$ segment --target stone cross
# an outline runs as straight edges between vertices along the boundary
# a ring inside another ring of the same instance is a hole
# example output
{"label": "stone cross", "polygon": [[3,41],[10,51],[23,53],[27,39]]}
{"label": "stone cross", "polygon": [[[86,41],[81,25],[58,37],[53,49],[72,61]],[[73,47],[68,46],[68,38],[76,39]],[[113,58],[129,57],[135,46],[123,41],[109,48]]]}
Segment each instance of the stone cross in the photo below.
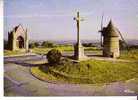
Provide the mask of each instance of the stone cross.
{"label": "stone cross", "polygon": [[84,54],[84,49],[82,45],[81,46],[80,38],[79,34],[80,36],[79,30],[80,32],[79,28],[80,30],[80,21],[84,21],[83,20],[81,17],[80,19],[79,12],[77,12],[77,17],[74,18],[75,21],[76,19],[77,25],[77,42],[75,46],[74,44],[74,56],[76,60],[82,60],[86,59],[86,56]]}
{"label": "stone cross", "polygon": [[80,37],[79,34],[80,36],[79,30],[80,32],[80,21],[82,21],[84,20],[80,18],[79,13],[78,11],[77,13],[77,17],[74,17],[74,21],[75,19],[77,23],[77,43],[80,44]]}

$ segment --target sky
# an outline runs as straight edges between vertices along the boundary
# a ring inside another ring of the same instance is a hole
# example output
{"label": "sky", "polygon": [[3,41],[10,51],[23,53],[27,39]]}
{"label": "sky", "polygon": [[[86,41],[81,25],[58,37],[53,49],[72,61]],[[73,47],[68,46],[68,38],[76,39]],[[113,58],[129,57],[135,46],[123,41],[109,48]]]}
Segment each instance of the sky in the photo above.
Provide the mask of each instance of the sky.
{"label": "sky", "polygon": [[138,0],[4,0],[4,38],[7,39],[8,35],[8,31],[10,31],[17,25],[22,23],[23,27],[28,29],[28,34],[30,39],[33,40],[76,40],[77,33],[76,30],[77,30],[76,23],[72,18],[76,17],[76,11],[80,11],[80,16],[85,20],[80,22],[80,36],[81,40],[95,40],[100,39],[100,33],[98,33],[98,30],[100,30],[102,15],[104,15],[103,20],[103,26],[107,26],[108,23],[111,18],[113,20],[112,21],[115,27],[116,27],[120,30],[122,34],[125,39],[137,39],[138,41]]}

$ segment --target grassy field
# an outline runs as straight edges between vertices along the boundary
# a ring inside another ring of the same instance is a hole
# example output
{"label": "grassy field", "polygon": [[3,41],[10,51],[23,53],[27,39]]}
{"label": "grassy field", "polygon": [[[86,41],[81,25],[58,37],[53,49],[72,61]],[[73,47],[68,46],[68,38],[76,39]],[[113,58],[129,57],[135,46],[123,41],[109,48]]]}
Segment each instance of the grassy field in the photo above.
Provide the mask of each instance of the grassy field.
{"label": "grassy field", "polygon": [[[122,49],[121,54],[119,58],[119,59],[134,60],[138,60],[138,49],[130,49],[129,51],[125,50],[123,50]],[[30,50],[33,51],[31,52],[38,54],[45,54],[50,50],[54,48],[34,48]],[[59,46],[57,47],[53,47],[56,48],[63,52],[69,52],[74,50],[75,49],[71,46],[65,46],[67,47],[63,46]],[[4,56],[10,56],[14,55],[23,54],[23,52],[18,51],[14,51],[4,50]],[[101,51],[102,50],[99,50],[95,47],[85,47],[85,51],[92,51],[97,52],[97,53]]]}
{"label": "grassy field", "polygon": [[67,62],[60,65],[50,67],[47,69],[48,66],[38,67],[32,68],[32,73],[37,77],[43,80],[48,80],[57,81],[71,83],[87,83],[91,84],[100,83],[107,83],[119,81],[123,81],[128,80],[134,78],[138,78],[138,63],[136,62],[120,62],[102,61],[93,60],[89,60],[87,61],[83,61],[79,63],[75,63],[68,61]]}
{"label": "grassy field", "polygon": [[[38,48],[29,49],[34,53],[39,54],[45,54],[50,50],[54,48],[60,50],[62,52],[69,52],[74,50],[74,47],[69,45],[63,46],[65,45],[61,45],[51,48],[38,47],[40,48],[36,47]],[[24,52],[16,51],[4,50],[4,54],[5,56],[16,55],[23,53]],[[87,51],[97,51],[95,50],[99,51],[96,47],[85,47],[84,49]]]}
{"label": "grassy field", "polygon": [[[39,54],[45,54],[50,50],[54,48],[60,50],[62,52],[67,52],[74,51],[74,47],[72,46],[56,46],[58,47],[48,48],[36,48],[32,49],[32,52]],[[84,47],[85,51],[93,51],[91,50],[96,51],[97,50],[98,51],[100,50],[95,47]]]}

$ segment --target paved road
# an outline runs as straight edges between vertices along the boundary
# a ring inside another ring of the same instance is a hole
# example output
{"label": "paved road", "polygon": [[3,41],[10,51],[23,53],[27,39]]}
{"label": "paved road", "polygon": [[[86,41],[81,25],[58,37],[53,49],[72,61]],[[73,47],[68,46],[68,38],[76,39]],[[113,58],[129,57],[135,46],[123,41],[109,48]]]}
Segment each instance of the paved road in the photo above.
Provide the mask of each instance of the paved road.
{"label": "paved road", "polygon": [[8,57],[4,58],[4,95],[7,96],[93,96],[112,95],[138,95],[138,81],[136,82],[135,80],[131,80],[124,83],[125,82],[117,82],[109,84],[100,85],[84,84],[54,84],[46,82],[41,81],[32,76],[29,71],[30,67],[35,67],[35,65],[30,63],[33,62],[45,61],[45,57],[41,58],[43,57],[39,55],[31,55],[33,56],[28,56],[12,57]]}

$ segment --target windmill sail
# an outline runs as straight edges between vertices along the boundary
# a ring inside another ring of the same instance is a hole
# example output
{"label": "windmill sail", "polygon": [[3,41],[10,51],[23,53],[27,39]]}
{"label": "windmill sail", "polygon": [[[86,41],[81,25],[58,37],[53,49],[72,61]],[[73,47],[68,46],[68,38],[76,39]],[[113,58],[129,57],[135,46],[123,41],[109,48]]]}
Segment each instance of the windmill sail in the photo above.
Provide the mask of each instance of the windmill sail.
{"label": "windmill sail", "polygon": [[105,15],[102,15],[101,24],[101,32],[100,30],[101,34],[100,40],[101,46],[102,47],[103,46],[102,37],[103,24],[103,16]]}
{"label": "windmill sail", "polygon": [[116,28],[116,29],[118,32],[122,40],[125,44],[128,50],[129,50],[127,43],[123,37],[120,31]]}
{"label": "windmill sail", "polygon": [[101,31],[103,28],[103,16],[105,15],[102,15],[101,26]]}

